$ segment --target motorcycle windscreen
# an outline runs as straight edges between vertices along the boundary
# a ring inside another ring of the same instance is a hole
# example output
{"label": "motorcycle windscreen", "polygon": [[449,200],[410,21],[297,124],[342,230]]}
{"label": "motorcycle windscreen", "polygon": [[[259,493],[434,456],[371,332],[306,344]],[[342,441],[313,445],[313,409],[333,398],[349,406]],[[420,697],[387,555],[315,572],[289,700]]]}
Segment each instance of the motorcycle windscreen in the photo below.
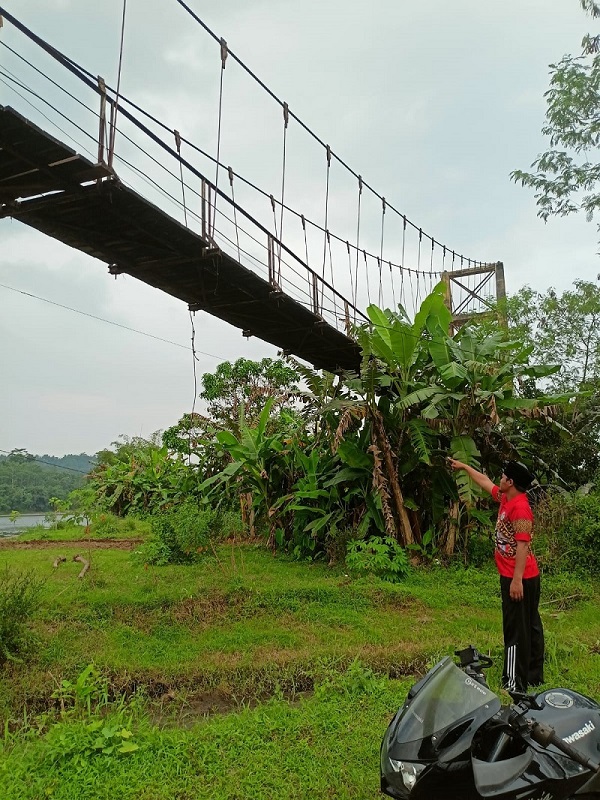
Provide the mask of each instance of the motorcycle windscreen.
{"label": "motorcycle windscreen", "polygon": [[392,736],[396,742],[416,742],[446,730],[449,726],[481,709],[487,709],[490,718],[500,709],[500,702],[497,696],[490,690],[466,674],[449,659],[446,663],[442,663],[436,671],[403,711]]}

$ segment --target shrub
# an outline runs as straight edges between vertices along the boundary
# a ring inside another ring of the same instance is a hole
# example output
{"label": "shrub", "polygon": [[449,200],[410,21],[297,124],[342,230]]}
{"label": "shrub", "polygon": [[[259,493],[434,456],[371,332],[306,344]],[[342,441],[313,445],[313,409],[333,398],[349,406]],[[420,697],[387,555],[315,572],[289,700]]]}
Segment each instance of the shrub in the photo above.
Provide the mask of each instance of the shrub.
{"label": "shrub", "polygon": [[32,643],[32,637],[26,626],[26,621],[38,606],[40,593],[43,583],[30,572],[23,572],[5,567],[0,573],[0,666],[8,660],[22,660],[18,657],[25,655]]}
{"label": "shrub", "polygon": [[536,529],[539,535],[539,544],[534,548],[545,569],[550,572],[575,571],[594,576],[600,574],[600,494],[594,493],[587,495],[560,495],[546,498],[535,508],[536,522]]}
{"label": "shrub", "polygon": [[93,519],[92,530],[94,536],[111,538],[115,536],[119,531],[119,524],[120,520],[117,516],[110,513],[105,512],[99,514]]}
{"label": "shrub", "polygon": [[488,533],[477,530],[469,536],[467,547],[467,562],[470,566],[477,567],[483,567],[494,562],[494,540]]}
{"label": "shrub", "polygon": [[349,541],[346,559],[347,568],[354,574],[360,575],[369,574],[374,574],[384,580],[393,581],[401,580],[407,576],[409,571],[409,560],[406,552],[392,537],[372,537],[367,540]]}
{"label": "shrub", "polygon": [[136,552],[147,563],[158,565],[173,563],[193,563],[208,547],[212,539],[220,533],[217,512],[211,509],[199,509],[195,504],[190,502],[170,511],[153,517],[151,522],[152,538]]}
{"label": "shrub", "polygon": [[337,670],[333,670],[319,683],[315,687],[315,694],[320,699],[326,699],[335,693],[357,698],[364,695],[369,696],[377,696],[383,694],[387,685],[386,679],[377,676],[371,668],[365,665],[358,659],[354,659],[347,668],[345,673],[341,673]]}
{"label": "shrub", "polygon": [[58,767],[62,767],[75,778],[80,773],[88,772],[90,764],[95,760],[103,762],[101,769],[105,769],[109,759],[123,758],[138,750],[140,745],[132,741],[134,734],[124,726],[123,714],[112,718],[93,719],[87,723],[75,724],[55,723],[50,727],[44,742],[46,759]]}
{"label": "shrub", "polygon": [[239,510],[229,510],[220,508],[217,516],[215,520],[215,533],[219,534],[221,538],[226,539],[230,537],[240,538],[246,536],[246,531],[242,519],[241,514]]}
{"label": "shrub", "polygon": [[75,714],[80,713],[91,715],[93,708],[96,712],[103,706],[108,705],[108,681],[99,671],[93,663],[87,666],[77,677],[75,681],[63,679],[58,689],[53,692],[51,696],[59,701],[62,713],[72,710]]}

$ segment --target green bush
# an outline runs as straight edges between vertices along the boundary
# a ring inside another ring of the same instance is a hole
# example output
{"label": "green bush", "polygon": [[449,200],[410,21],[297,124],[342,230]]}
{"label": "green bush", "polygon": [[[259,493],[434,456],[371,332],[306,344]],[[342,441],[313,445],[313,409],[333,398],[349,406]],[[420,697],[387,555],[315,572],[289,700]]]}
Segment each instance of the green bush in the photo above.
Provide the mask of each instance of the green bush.
{"label": "green bush", "polygon": [[477,530],[469,536],[467,547],[467,564],[474,567],[483,567],[493,562],[494,556],[494,540],[488,533]]}
{"label": "green bush", "polygon": [[560,495],[547,498],[538,505],[535,510],[537,536],[534,549],[545,571],[552,573],[567,571],[596,576],[600,573],[600,493],[584,494]]}
{"label": "green bush", "polygon": [[0,666],[8,660],[19,660],[25,655],[32,645],[33,639],[26,626],[26,621],[37,608],[41,589],[43,584],[32,572],[22,572],[11,569],[7,566],[0,573]]}
{"label": "green bush", "polygon": [[91,531],[94,536],[112,538],[119,532],[119,518],[114,514],[103,512],[94,517],[91,527]]}
{"label": "green bush", "polygon": [[102,706],[107,706],[109,701],[108,680],[99,671],[93,663],[87,666],[77,677],[74,681],[63,679],[59,687],[51,694],[52,698],[59,701],[62,714],[76,713],[91,715],[93,710],[98,711]]}
{"label": "green bush", "polygon": [[214,527],[215,535],[219,534],[221,539],[227,539],[231,537],[238,538],[245,536],[246,533],[244,523],[243,525],[241,514],[239,510],[229,510],[220,508],[214,522]]}
{"label": "green bush", "polygon": [[198,509],[196,504],[188,502],[168,512],[154,516],[151,521],[152,538],[136,552],[146,563],[157,565],[192,563],[210,546],[211,540],[217,537],[221,531],[217,512],[211,509]]}
{"label": "green bush", "polygon": [[349,541],[346,559],[346,565],[350,572],[356,575],[374,574],[382,579],[393,582],[405,578],[409,572],[409,561],[406,551],[400,546],[396,540],[390,537],[372,537],[368,540]]}

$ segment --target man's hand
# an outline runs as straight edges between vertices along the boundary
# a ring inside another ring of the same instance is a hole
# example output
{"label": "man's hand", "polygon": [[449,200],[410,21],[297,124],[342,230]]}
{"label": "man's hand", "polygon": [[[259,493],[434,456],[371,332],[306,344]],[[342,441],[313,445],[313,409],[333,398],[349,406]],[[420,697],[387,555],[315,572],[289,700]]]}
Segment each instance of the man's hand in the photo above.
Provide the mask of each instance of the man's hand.
{"label": "man's hand", "polygon": [[457,460],[451,457],[447,457],[447,462],[450,467],[455,470],[464,470],[472,481],[484,490],[491,494],[492,494],[494,488],[494,484],[488,477],[471,466]]}
{"label": "man's hand", "polygon": [[509,591],[511,600],[516,601],[522,601],[524,596],[522,579],[513,578],[510,585]]}

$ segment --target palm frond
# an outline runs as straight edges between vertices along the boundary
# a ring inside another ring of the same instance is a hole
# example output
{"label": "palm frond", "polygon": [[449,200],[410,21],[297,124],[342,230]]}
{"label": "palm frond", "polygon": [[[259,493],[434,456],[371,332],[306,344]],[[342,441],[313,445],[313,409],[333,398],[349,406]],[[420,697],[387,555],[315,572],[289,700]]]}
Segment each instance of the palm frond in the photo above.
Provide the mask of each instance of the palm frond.
{"label": "palm frond", "polygon": [[431,465],[431,444],[435,438],[432,430],[425,420],[417,419],[411,419],[407,426],[408,435],[411,443],[420,460],[426,464]]}

